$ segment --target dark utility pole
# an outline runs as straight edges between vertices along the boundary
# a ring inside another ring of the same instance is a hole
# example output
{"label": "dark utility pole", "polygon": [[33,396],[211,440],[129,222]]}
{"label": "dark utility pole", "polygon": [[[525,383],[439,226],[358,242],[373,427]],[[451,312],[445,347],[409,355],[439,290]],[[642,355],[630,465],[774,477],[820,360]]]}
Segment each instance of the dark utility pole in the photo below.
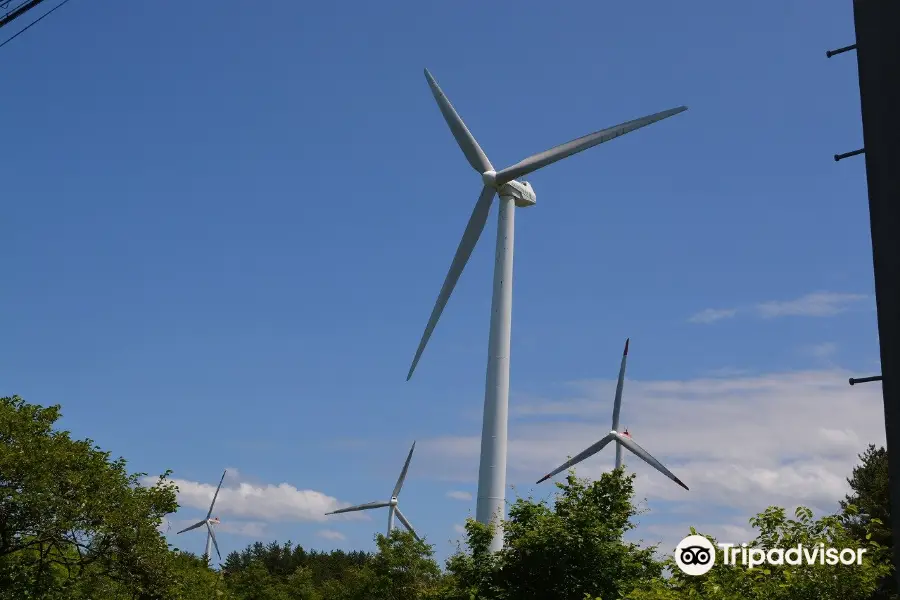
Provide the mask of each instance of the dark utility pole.
{"label": "dark utility pole", "polygon": [[853,0],[857,59],[872,244],[883,394],[889,473],[889,485],[895,579],[900,580],[900,0]]}

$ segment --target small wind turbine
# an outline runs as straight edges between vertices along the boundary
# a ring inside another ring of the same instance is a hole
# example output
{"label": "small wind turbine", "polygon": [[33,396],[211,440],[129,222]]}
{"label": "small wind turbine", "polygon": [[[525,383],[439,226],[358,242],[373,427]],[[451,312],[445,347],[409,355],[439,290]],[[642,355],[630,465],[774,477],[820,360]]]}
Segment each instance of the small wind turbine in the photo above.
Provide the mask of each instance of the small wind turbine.
{"label": "small wind turbine", "polygon": [[619,421],[629,341],[627,338],[624,350],[618,378],[613,410],[612,429],[606,436],[537,481],[538,484],[575,465],[597,453],[614,440],[616,444],[616,468],[622,467],[622,445],[626,448],[683,488],[689,490],[687,486],[662,464],[634,441],[628,431],[619,432]]}
{"label": "small wind turbine", "polygon": [[340,509],[324,514],[328,515],[390,507],[389,508],[387,535],[389,536],[394,527],[394,514],[398,519],[413,535],[417,540],[421,541],[421,539],[412,526],[400,510],[398,504],[398,497],[405,479],[415,447],[414,441],[400,475],[393,490],[390,500],[386,502],[372,502]]}
{"label": "small wind turbine", "polygon": [[[470,165],[481,177],[483,187],[457,249],[422,336],[407,377],[411,378],[447,302],[485,227],[494,197],[500,196],[488,352],[476,513],[476,520],[486,524],[504,517],[506,478],[512,289],[514,231],[514,209],[533,206],[536,202],[534,187],[521,179],[539,169],[600,144],[687,110],[685,106],[670,109],[589,134],[527,158],[507,168],[496,171],[475,139],[427,69],[425,76],[440,110],[456,141]],[[503,546],[503,534],[500,527],[495,527],[490,548],[494,552]]]}
{"label": "small wind turbine", "polygon": [[227,469],[223,473],[213,498],[206,518],[176,533],[176,535],[201,527],[205,524],[208,532],[204,556],[207,562],[211,562],[211,544],[213,544],[220,560],[222,559],[214,532],[213,526],[220,523],[218,517],[211,518],[212,511],[218,494],[223,482]]}

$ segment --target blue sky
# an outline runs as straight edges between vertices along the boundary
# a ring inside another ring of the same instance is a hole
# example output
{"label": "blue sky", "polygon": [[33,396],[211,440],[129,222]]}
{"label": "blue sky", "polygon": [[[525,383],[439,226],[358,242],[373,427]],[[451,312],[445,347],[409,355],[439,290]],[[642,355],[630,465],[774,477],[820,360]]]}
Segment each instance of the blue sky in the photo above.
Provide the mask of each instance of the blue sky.
{"label": "blue sky", "polygon": [[[699,491],[697,500],[637,469],[651,509],[647,535],[668,539],[703,516],[711,527],[735,527],[772,498],[791,502],[790,489],[836,490],[866,443],[883,439],[877,384],[849,389],[845,376],[877,374],[879,368],[863,158],[834,163],[830,156],[862,146],[854,54],[825,59],[824,50],[853,43],[852,11],[848,2],[668,3],[547,3],[323,4],[164,1],[145,4],[82,0],[69,4],[3,49],[4,185],[0,368],[0,392],[64,408],[64,426],[129,459],[133,469],[155,474],[173,468],[185,491],[175,523],[198,519],[223,468],[237,469],[219,509],[223,553],[258,539],[291,539],[308,547],[371,548],[386,519],[318,521],[321,506],[387,498],[412,440],[420,440],[400,506],[445,556],[473,502],[449,498],[448,492],[476,492],[471,455],[480,431],[495,220],[491,220],[410,383],[403,379],[480,186],[440,116],[421,71],[428,67],[497,167],[603,127],[685,103],[690,110],[531,175],[539,203],[517,215],[513,325],[510,482],[523,487],[605,430],[622,343],[633,338],[622,418],[643,445]],[[723,396],[708,399],[703,425],[732,437],[789,427],[763,465],[747,458],[710,466],[710,457],[677,445],[662,431],[700,426],[697,415],[672,411],[711,389]],[[792,480],[783,459],[798,442],[805,464]],[[731,315],[713,323],[691,320],[697,314]],[[585,401],[565,419],[554,407]],[[612,464],[612,450],[592,463],[600,471]],[[202,552],[202,534],[178,544]],[[755,501],[735,509],[735,495]],[[724,471],[737,479],[721,490]]]}

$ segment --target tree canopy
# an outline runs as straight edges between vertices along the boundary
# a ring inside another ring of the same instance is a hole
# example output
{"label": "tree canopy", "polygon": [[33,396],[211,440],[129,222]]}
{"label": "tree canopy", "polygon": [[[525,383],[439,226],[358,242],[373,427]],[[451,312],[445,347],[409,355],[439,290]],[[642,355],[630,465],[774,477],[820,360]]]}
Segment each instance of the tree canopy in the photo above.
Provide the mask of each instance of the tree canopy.
{"label": "tree canopy", "polygon": [[256,542],[227,556],[220,570],[210,568],[204,559],[171,547],[159,529],[163,518],[177,509],[177,489],[164,471],[152,486],[142,485],[144,473],[129,473],[126,462],[97,447],[91,439],[77,440],[55,427],[60,415],[60,406],[41,407],[14,396],[0,399],[0,599],[145,600],[509,600],[553,599],[566,600],[782,599],[859,600],[897,598],[890,563],[891,543],[885,449],[869,446],[848,480],[851,490],[834,514],[818,516],[802,506],[790,518],[783,507],[770,506],[749,521],[758,533],[748,545],[761,549],[826,546],[865,549],[860,565],[794,564],[756,566],[726,565],[721,548],[710,572],[697,576],[685,575],[667,552],[624,540],[635,527],[634,476],[616,469],[591,482],[570,474],[550,501],[522,497],[513,502],[503,526],[505,543],[501,552],[489,553],[491,529],[472,520],[467,521],[464,542],[443,566],[435,560],[433,547],[400,530],[376,536],[374,552],[316,551],[290,542]]}

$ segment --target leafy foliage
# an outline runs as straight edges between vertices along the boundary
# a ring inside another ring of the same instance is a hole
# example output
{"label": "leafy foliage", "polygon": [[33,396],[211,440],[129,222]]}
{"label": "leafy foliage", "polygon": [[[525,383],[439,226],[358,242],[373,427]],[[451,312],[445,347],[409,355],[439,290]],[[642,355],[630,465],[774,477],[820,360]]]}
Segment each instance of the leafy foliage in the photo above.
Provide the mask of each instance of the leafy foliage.
{"label": "leafy foliage", "polygon": [[158,528],[163,517],[177,509],[176,491],[165,472],[152,487],[139,484],[144,474],[129,474],[124,459],[113,459],[90,440],[73,440],[68,432],[55,430],[60,406],[40,407],[15,396],[0,399],[0,599],[97,600],[578,600],[665,600],[684,599],[735,600],[882,600],[895,597],[890,562],[891,543],[885,449],[870,446],[848,480],[852,491],[840,505],[840,513],[814,519],[811,510],[800,507],[790,519],[782,508],[772,506],[750,520],[758,534],[750,545],[765,549],[817,545],[866,549],[861,565],[786,564],[752,568],[724,564],[721,548],[715,566],[705,575],[693,577],[681,573],[670,556],[660,561],[652,549],[624,541],[625,534],[634,528],[633,476],[616,469],[594,481],[579,480],[571,473],[551,501],[520,498],[513,503],[503,524],[505,545],[501,552],[490,553],[491,528],[469,519],[464,544],[440,569],[431,546],[400,530],[375,537],[376,552],[316,552],[288,542],[255,543],[226,557],[221,571],[212,570],[202,558],[169,547]]}
{"label": "leafy foliage", "polygon": [[158,528],[163,517],[177,508],[175,487],[162,475],[156,485],[148,488],[137,483],[144,473],[128,475],[124,459],[110,460],[110,454],[97,448],[91,440],[73,440],[66,431],[53,431],[53,425],[60,417],[59,406],[43,407],[27,404],[18,396],[0,398],[0,579],[0,593],[16,598],[76,598],[85,581],[103,580],[103,587],[144,598],[163,597],[171,587],[170,552]]}
{"label": "leafy foliage", "polygon": [[725,564],[725,550],[717,546],[715,566],[706,575],[690,576],[682,573],[671,558],[667,562],[673,575],[667,580],[657,580],[627,597],[631,600],[666,600],[670,598],[697,598],[721,600],[743,599],[752,600],[824,600],[828,599],[862,600],[871,598],[880,579],[890,571],[890,567],[880,559],[879,546],[870,540],[861,545],[847,532],[838,516],[831,515],[815,520],[811,510],[804,507],[797,507],[794,520],[787,518],[783,508],[772,507],[750,519],[750,524],[759,531],[758,536],[747,545],[767,551],[774,548],[787,549],[800,545],[811,550],[820,543],[829,548],[865,548],[862,565],[834,565],[802,562],[798,565],[785,564],[750,567],[742,564]]}
{"label": "leafy foliage", "polygon": [[448,561],[448,569],[456,578],[467,594],[486,599],[535,599],[550,598],[582,600],[586,597],[618,598],[639,584],[662,576],[662,564],[654,558],[654,548],[644,548],[622,541],[623,534],[634,527],[631,519],[637,514],[632,501],[634,475],[625,476],[622,470],[616,470],[591,483],[571,476],[557,486],[560,491],[552,508],[544,501],[518,499],[512,506],[504,526],[505,547],[494,556],[487,552],[490,535],[488,528],[472,521],[467,523],[468,544],[472,554],[459,553]]}
{"label": "leafy foliage", "polygon": [[[842,520],[849,534],[860,543],[870,539],[882,547],[884,561],[890,561],[890,551],[893,546],[891,523],[887,453],[885,448],[870,444],[860,456],[861,463],[854,468],[851,476],[847,480],[852,492],[840,502]],[[875,598],[889,598],[897,595],[897,582],[894,576],[886,576],[880,581]]]}

